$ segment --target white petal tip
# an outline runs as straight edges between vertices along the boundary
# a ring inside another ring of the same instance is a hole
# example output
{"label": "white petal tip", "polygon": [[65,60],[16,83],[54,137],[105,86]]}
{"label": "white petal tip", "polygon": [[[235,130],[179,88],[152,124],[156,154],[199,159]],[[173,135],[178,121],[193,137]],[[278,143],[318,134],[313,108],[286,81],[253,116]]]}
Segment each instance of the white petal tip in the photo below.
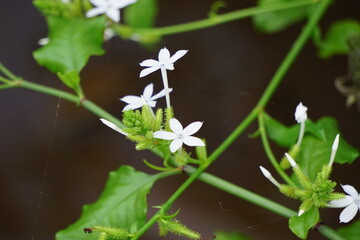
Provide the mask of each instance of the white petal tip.
{"label": "white petal tip", "polygon": [[337,134],[333,143],[332,147],[332,151],[337,151],[339,143],[339,134]]}
{"label": "white petal tip", "polygon": [[303,102],[300,102],[297,106],[295,112],[295,120],[299,123],[305,122],[307,119],[307,112],[308,108],[301,103]]}
{"label": "white petal tip", "polygon": [[305,213],[306,212],[302,209],[300,209],[298,213],[298,215],[299,217]]}
{"label": "white petal tip", "polygon": [[287,153],[285,153],[285,155],[288,160],[290,164],[293,168],[297,167],[297,165],[294,159]]}
{"label": "white petal tip", "polygon": [[271,173],[265,168],[261,166],[259,166],[260,169],[262,173],[265,177],[269,179],[270,178],[272,177]]}

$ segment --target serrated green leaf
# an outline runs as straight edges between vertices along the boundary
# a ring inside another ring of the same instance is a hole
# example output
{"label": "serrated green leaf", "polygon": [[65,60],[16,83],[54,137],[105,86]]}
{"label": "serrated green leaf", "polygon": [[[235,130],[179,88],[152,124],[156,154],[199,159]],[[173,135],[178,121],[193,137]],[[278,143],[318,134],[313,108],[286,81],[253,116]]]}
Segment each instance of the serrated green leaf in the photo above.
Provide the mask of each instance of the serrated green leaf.
{"label": "serrated green leaf", "polygon": [[228,233],[223,231],[218,231],[213,234],[216,236],[216,240],[250,240],[252,239],[248,237],[239,232]]}
{"label": "serrated green leaf", "polygon": [[[301,145],[299,154],[295,159],[298,163],[303,171],[311,180],[315,180],[317,174],[323,165],[328,163],[330,157],[332,145],[335,138],[336,134],[340,133],[336,120],[330,117],[323,117],[315,123],[310,120],[306,120],[305,135]],[[284,125],[267,115],[265,117],[265,124],[269,137],[280,146],[290,149],[296,142],[299,132],[299,123],[289,127]],[[359,155],[359,150],[353,147],[344,140],[340,135],[339,147],[336,155],[335,162],[341,164],[347,163],[351,164]]]}
{"label": "serrated green leaf", "polygon": [[340,20],[332,24],[326,34],[323,40],[317,41],[315,42],[318,47],[318,55],[323,58],[328,58],[334,55],[341,54],[348,54],[349,48],[347,42],[350,36],[360,35],[360,24],[357,20],[348,19],[346,20]]}
{"label": "serrated green leaf", "polygon": [[41,65],[47,68],[51,71],[55,73],[59,72],[63,74],[74,71],[80,72],[87,62],[91,55],[100,55],[105,54],[102,45],[104,28],[105,28],[105,17],[99,17],[90,19],[72,18],[49,17],[47,20],[49,29],[49,38],[50,42],[33,53],[35,60]]}
{"label": "serrated green leaf", "polygon": [[[65,229],[60,231],[56,235],[56,240],[74,240],[85,239],[83,229],[97,225],[103,226],[120,227],[128,229],[129,231],[134,228],[135,223],[138,229],[145,225],[147,208],[146,196],[155,181],[163,177],[163,174],[151,175],[140,172],[129,166],[123,166],[111,173],[104,190],[98,200],[94,203],[83,207],[83,211],[81,216],[76,222]],[[85,236],[87,240],[94,240],[97,238],[97,234],[89,234]]]}
{"label": "serrated green leaf", "polygon": [[129,6],[125,9],[124,10],[124,19],[125,23],[134,28],[149,28],[153,26],[157,15],[158,9],[158,1],[156,0],[138,0],[136,3]]}
{"label": "serrated green leaf", "polygon": [[308,234],[308,231],[318,223],[319,219],[319,212],[317,208],[313,207],[300,216],[294,216],[289,219],[289,227],[292,232],[297,236],[302,239],[306,239]]}
{"label": "serrated green leaf", "polygon": [[338,234],[345,238],[343,239],[352,240],[358,240],[360,235],[360,220],[357,221],[349,225],[347,225],[344,227],[342,227],[337,230]]}
{"label": "serrated green leaf", "polygon": [[[272,33],[280,31],[292,25],[305,19],[309,10],[309,6],[300,6],[302,7],[293,8],[265,13],[256,15],[251,19],[253,19],[253,23],[256,29],[262,32],[267,33]],[[293,0],[258,0],[258,6],[266,7],[270,7],[275,4],[278,5],[285,2],[290,2]]]}

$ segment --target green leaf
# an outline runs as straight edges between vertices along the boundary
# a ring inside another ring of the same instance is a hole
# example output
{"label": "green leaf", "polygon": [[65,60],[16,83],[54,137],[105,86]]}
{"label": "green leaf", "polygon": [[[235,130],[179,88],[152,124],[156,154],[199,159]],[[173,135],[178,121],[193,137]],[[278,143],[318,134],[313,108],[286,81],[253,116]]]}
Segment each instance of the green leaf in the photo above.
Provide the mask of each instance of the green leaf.
{"label": "green leaf", "polygon": [[73,71],[80,72],[87,62],[91,55],[100,55],[105,54],[102,45],[104,28],[105,28],[105,17],[99,17],[90,19],[72,18],[48,17],[49,36],[50,42],[33,53],[35,60],[41,65],[47,68],[52,72],[66,74]]}
{"label": "green leaf", "polygon": [[[323,117],[317,121],[315,125],[320,133],[321,133],[321,137],[316,136],[308,134],[305,136],[301,145],[300,154],[296,160],[299,164],[304,173],[312,180],[315,180],[317,174],[321,169],[322,166],[328,163],[330,158],[332,145],[336,135],[340,132],[336,120],[332,118],[328,117]],[[355,148],[350,145],[340,136],[339,147],[335,158],[335,162],[341,164],[347,163],[351,164],[359,155],[359,151]]]}
{"label": "green leaf", "polygon": [[[309,6],[302,6],[300,7],[287,9],[259,14],[253,17],[253,23],[256,29],[262,32],[267,33],[272,33],[280,31],[294,24],[303,20],[307,17],[308,9],[309,11]],[[278,5],[286,2],[290,2],[293,0],[258,0],[258,6],[267,7],[271,8],[274,5]]]}
{"label": "green leaf", "polygon": [[[150,175],[140,172],[129,166],[123,166],[111,173],[103,192],[97,201],[90,205],[85,205],[81,216],[76,222],[65,229],[60,231],[56,235],[56,240],[74,240],[85,239],[83,229],[97,225],[109,227],[120,227],[128,229],[130,231],[135,223],[139,229],[145,224],[147,208],[146,196],[155,181],[165,176],[164,174]],[[97,239],[97,234],[93,233],[94,234],[88,234],[86,239],[93,240]]]}
{"label": "green leaf", "polygon": [[228,233],[223,231],[216,231],[214,235],[216,236],[216,240],[250,240],[252,239],[244,235],[239,232]]}
{"label": "green leaf", "polygon": [[70,88],[75,89],[79,87],[80,79],[80,77],[77,71],[74,70],[74,71],[69,72],[65,74],[63,74],[60,72],[57,74],[60,79],[61,79],[64,84]]}
{"label": "green leaf", "polygon": [[318,47],[318,55],[323,58],[328,58],[334,55],[339,54],[346,54],[349,52],[349,48],[347,42],[351,36],[360,35],[360,24],[358,21],[350,19],[345,20],[340,20],[332,24],[326,34],[323,40],[319,40],[315,41],[315,42]]}
{"label": "green leaf", "polygon": [[289,227],[294,234],[298,237],[302,239],[306,239],[307,237],[308,231],[318,223],[319,219],[319,212],[317,208],[313,206],[312,208],[300,216],[294,216],[289,219]]}
{"label": "green leaf", "polygon": [[[305,135],[300,147],[300,151],[295,160],[297,161],[303,171],[311,180],[315,180],[317,174],[323,165],[328,163],[330,158],[332,145],[335,138],[336,134],[340,133],[336,119],[329,117],[323,117],[315,123],[310,120],[306,120]],[[289,127],[284,125],[267,115],[265,117],[265,124],[269,137],[279,145],[289,149],[296,143],[299,132],[299,123]],[[351,164],[359,155],[359,150],[353,147],[344,140],[340,135],[339,147],[336,155],[335,162],[341,164],[347,163]]]}
{"label": "green leaf", "polygon": [[344,237],[344,239],[351,240],[358,240],[360,235],[360,220],[357,221],[351,224],[344,227],[342,227],[337,230],[338,234]]}
{"label": "green leaf", "polygon": [[134,4],[130,5],[125,9],[124,10],[124,22],[134,28],[149,28],[153,26],[154,26],[155,19],[157,15],[158,9],[158,1],[156,0],[139,0]]}

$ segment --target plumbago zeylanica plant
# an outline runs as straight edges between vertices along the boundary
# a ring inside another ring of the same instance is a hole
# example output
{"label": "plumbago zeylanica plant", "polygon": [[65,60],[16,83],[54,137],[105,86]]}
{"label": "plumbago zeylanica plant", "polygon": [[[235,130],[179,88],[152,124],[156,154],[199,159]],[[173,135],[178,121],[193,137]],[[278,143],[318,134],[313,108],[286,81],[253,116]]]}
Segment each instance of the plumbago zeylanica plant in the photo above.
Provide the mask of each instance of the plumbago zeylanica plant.
{"label": "plumbago zeylanica plant", "polygon": [[[203,236],[180,221],[179,210],[174,213],[169,211],[174,202],[195,180],[199,180],[289,219],[289,228],[299,238],[306,239],[309,230],[315,229],[329,239],[358,239],[357,231],[360,222],[336,231],[323,224],[319,212],[319,208],[345,208],[340,215],[340,222],[347,223],[354,218],[360,207],[360,195],[352,185],[341,185],[346,194],[334,191],[337,183],[331,180],[331,173],[336,164],[352,163],[359,155],[358,150],[350,145],[342,137],[335,118],[324,117],[314,122],[307,118],[307,108],[301,103],[296,107],[295,118],[298,124],[288,127],[266,114],[265,107],[286,73],[307,41],[312,37],[321,57],[329,57],[335,54],[349,54],[350,71],[346,78],[337,80],[337,88],[348,97],[347,105],[359,102],[360,96],[359,72],[360,68],[360,24],[354,20],[341,20],[333,24],[325,35],[321,36],[318,23],[330,4],[331,0],[261,0],[253,7],[222,14],[216,12],[223,2],[214,2],[208,19],[160,28],[152,27],[157,11],[157,0],[34,0],[33,3],[45,17],[49,28],[49,37],[40,40],[41,47],[33,53],[36,62],[54,73],[73,93],[33,83],[17,76],[1,64],[0,89],[24,88],[65,99],[82,107],[99,117],[104,124],[124,135],[126,139],[134,142],[136,150],[148,150],[163,159],[163,166],[158,166],[144,160],[145,165],[159,173],[150,175],[128,166],[122,166],[111,174],[103,193],[95,203],[85,206],[81,217],[67,228],[56,233],[56,240],[95,239],[100,240],[123,239],[139,239],[157,222],[160,237],[174,234],[190,239],[245,239],[240,236],[236,236],[219,233],[212,236]],[[141,96],[130,95],[120,98],[126,105],[120,120],[86,98],[81,86],[80,73],[91,55],[104,55],[103,42],[117,35],[125,39],[131,39],[146,47],[152,46],[160,41],[162,36],[205,28],[246,17],[252,17],[255,25],[261,31],[270,33],[278,31],[305,18],[307,22],[257,104],[249,114],[212,154],[207,155],[206,140],[193,136],[204,124],[199,120],[184,126],[171,105],[170,96],[173,89],[169,87],[167,72],[175,69],[174,64],[187,54],[188,50],[179,50],[173,54],[165,47],[159,50],[158,59],[148,59],[141,62],[140,78],[144,78],[149,74],[161,74],[164,89],[155,94],[152,82],[146,85]],[[284,183],[279,183],[265,167],[260,167],[262,173],[286,196],[300,201],[299,208],[295,211],[204,171],[257,119],[259,128],[254,136],[260,136],[267,156]],[[147,220],[146,196],[155,182],[166,177],[186,172],[189,176],[167,201],[156,207],[158,211]],[[270,147],[269,139],[288,150],[279,162]],[[166,108],[156,108],[156,101],[165,97]],[[195,147],[195,153],[189,152],[186,146]]]}

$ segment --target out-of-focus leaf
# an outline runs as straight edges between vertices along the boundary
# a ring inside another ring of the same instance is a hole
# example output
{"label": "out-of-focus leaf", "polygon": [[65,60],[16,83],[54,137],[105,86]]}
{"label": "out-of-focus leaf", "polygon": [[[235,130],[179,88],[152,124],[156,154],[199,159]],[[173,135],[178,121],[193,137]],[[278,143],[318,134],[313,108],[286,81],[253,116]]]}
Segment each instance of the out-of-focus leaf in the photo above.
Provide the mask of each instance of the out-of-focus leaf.
{"label": "out-of-focus leaf", "polygon": [[[108,227],[120,227],[128,229],[129,231],[133,228],[135,223],[139,229],[145,224],[147,209],[146,196],[155,181],[165,176],[160,174],[154,175],[149,175],[142,172],[136,171],[131,166],[123,166],[111,173],[103,192],[97,201],[90,205],[85,205],[81,216],[76,222],[65,229],[60,231],[56,235],[56,240],[74,240],[85,239],[85,233],[83,231],[84,228],[88,228],[96,225]],[[93,240],[97,239],[98,235],[94,233],[86,235],[86,240]]]}
{"label": "out-of-focus leaf", "polygon": [[338,229],[337,231],[339,235],[340,235],[345,238],[343,239],[352,240],[358,240],[360,235],[360,222],[359,220],[349,225],[347,225]]}
{"label": "out-of-focus leaf", "polygon": [[[255,28],[262,32],[267,33],[272,33],[280,31],[292,25],[305,19],[309,10],[310,6],[299,6],[301,7],[287,9],[283,10],[274,11],[261,14],[259,14],[253,17],[253,21]],[[290,2],[294,0],[258,0],[258,6],[269,7],[273,5],[278,5],[285,2]]]}
{"label": "out-of-focus leaf", "polygon": [[[329,117],[323,117],[315,123],[309,120],[306,121],[305,134],[302,143],[300,147],[300,151],[295,160],[297,161],[303,171],[311,180],[315,180],[317,174],[323,165],[328,163],[330,158],[332,145],[335,138],[336,134],[340,133],[336,120]],[[299,132],[299,124],[296,124],[290,127],[284,125],[269,116],[265,116],[265,124],[269,137],[279,145],[290,149],[296,142]],[[351,164],[359,155],[359,150],[353,147],[344,140],[340,135],[339,147],[336,155],[335,162],[341,164],[347,163]]]}
{"label": "out-of-focus leaf", "polygon": [[318,55],[323,58],[328,58],[334,55],[339,54],[346,54],[350,51],[347,43],[348,39],[352,36],[360,35],[360,24],[358,21],[350,19],[346,20],[340,20],[332,24],[326,34],[323,40],[316,40],[315,42],[318,47]]}
{"label": "out-of-focus leaf", "polygon": [[319,212],[317,208],[313,206],[312,208],[300,216],[294,216],[289,219],[289,227],[293,233],[297,236],[302,239],[306,239],[308,234],[308,231],[318,223],[319,219]]}
{"label": "out-of-focus leaf", "polygon": [[125,23],[134,28],[149,28],[153,26],[157,15],[158,9],[158,1],[156,0],[138,0],[137,2],[131,5],[124,9],[124,19]]}
{"label": "out-of-focus leaf", "polygon": [[65,74],[74,70],[79,73],[86,63],[91,55],[101,55],[105,53],[102,47],[103,35],[105,24],[105,17],[98,17],[90,19],[72,18],[48,17],[49,37],[50,42],[33,53],[35,60],[41,65],[47,68],[52,72]]}
{"label": "out-of-focus leaf", "polygon": [[216,240],[250,240],[252,239],[248,237],[239,232],[235,232],[229,233],[222,231],[216,231],[214,235],[216,236]]}
{"label": "out-of-focus leaf", "polygon": [[79,76],[77,71],[76,70],[63,74],[60,72],[58,73],[58,77],[61,79],[64,84],[70,88],[75,89],[79,86],[80,80],[80,76]]}

